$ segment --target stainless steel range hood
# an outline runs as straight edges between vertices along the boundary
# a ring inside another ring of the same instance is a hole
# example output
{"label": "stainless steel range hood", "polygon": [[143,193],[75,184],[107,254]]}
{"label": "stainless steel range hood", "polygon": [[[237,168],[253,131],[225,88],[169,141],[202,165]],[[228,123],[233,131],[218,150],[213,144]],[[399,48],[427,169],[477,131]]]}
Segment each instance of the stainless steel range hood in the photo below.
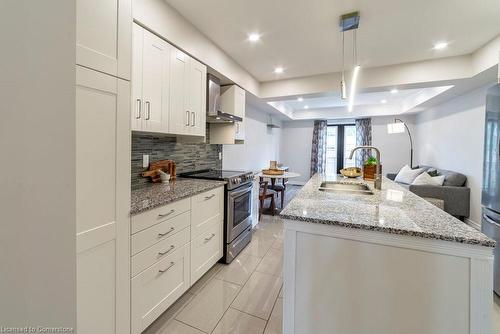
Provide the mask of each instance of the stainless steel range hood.
{"label": "stainless steel range hood", "polygon": [[221,109],[220,97],[221,98],[220,80],[216,77],[208,73],[207,78],[207,123],[220,123],[237,122],[241,122],[243,118],[228,113],[224,113]]}

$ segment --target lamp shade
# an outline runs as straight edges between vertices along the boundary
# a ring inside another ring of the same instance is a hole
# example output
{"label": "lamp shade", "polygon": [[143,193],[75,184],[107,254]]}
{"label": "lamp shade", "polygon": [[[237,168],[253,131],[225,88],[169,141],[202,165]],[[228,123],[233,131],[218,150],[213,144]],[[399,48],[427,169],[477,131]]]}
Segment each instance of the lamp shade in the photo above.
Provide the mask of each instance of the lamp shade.
{"label": "lamp shade", "polygon": [[396,123],[391,123],[387,124],[387,130],[389,134],[404,133],[405,131],[405,124],[402,122],[394,122]]}

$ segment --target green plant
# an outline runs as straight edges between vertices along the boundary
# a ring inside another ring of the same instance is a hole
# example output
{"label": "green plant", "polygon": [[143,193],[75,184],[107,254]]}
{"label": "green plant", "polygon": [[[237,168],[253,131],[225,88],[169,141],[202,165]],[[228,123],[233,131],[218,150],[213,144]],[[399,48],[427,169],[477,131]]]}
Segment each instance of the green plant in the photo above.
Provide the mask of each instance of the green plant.
{"label": "green plant", "polygon": [[378,162],[376,158],[372,156],[371,156],[365,161],[364,165],[369,165],[369,166],[373,165],[377,165]]}

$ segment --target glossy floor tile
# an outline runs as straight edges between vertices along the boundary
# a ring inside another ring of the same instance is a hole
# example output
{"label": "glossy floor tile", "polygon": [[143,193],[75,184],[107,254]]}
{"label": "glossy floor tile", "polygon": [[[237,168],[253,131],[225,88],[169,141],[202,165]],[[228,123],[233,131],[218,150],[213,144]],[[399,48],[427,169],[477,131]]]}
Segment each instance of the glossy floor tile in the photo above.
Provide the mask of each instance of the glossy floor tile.
{"label": "glossy floor tile", "polygon": [[189,290],[189,292],[196,295],[211,279],[215,277],[218,273],[224,266],[223,264],[219,263],[217,263],[194,284]]}
{"label": "glossy floor tile", "polygon": [[493,325],[492,324],[493,331],[491,332],[496,333],[500,333],[500,297],[494,295],[494,299],[493,312],[492,319]]}
{"label": "glossy floor tile", "polygon": [[186,324],[208,333],[211,333],[228,308],[231,303],[237,295],[241,287],[238,285],[213,278],[202,288],[199,292],[182,310],[176,317],[176,319]]}
{"label": "glossy floor tile", "polygon": [[[174,321],[175,316],[193,299],[195,295],[190,293],[191,292],[187,292],[182,296],[171,306],[154,322],[141,334],[160,334],[167,333],[166,328],[171,328],[168,332],[172,331],[174,333],[172,329],[172,325],[169,324]],[[182,328],[182,326],[178,326],[176,327]],[[178,333],[183,333],[182,331]]]}
{"label": "glossy floor tile", "polygon": [[233,283],[238,284],[243,286],[256,268],[262,260],[261,258],[250,255],[245,254],[241,254],[234,260],[230,264],[225,266],[219,271],[215,277],[222,280]]}
{"label": "glossy floor tile", "polygon": [[266,321],[261,319],[239,311],[232,308],[229,308],[215,329],[212,333],[215,334],[262,334],[266,326]]}
{"label": "glossy floor tile", "polygon": [[278,249],[271,248],[266,254],[256,269],[256,271],[282,277],[283,271],[283,251]]}
{"label": "glossy floor tile", "polygon": [[241,290],[231,306],[236,309],[260,318],[266,320],[268,320],[277,298],[282,284],[282,278],[275,276],[255,271]]}
{"label": "glossy floor tile", "polygon": [[283,308],[283,300],[282,298],[278,298],[275,304],[268,322],[264,333],[267,334],[282,334]]}
{"label": "glossy floor tile", "polygon": [[245,249],[243,250],[241,254],[249,255],[258,257],[262,258],[268,251],[276,240],[273,236],[270,236],[259,234],[258,235],[259,231],[253,234],[251,243],[247,245]]}
{"label": "glossy floor tile", "polygon": [[204,332],[180,322],[174,319],[174,320],[170,321],[164,329],[160,332],[157,333],[159,334],[204,334]]}

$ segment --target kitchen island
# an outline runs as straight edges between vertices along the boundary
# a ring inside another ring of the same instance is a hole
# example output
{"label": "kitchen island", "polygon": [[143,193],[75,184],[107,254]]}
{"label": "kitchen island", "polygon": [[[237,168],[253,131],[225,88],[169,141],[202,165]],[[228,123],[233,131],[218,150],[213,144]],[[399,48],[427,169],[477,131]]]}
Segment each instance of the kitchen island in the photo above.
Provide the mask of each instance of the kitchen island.
{"label": "kitchen island", "polygon": [[[313,176],[282,212],[281,217],[285,220],[284,317],[284,333],[291,334],[321,333],[364,334],[396,334],[491,333],[493,250],[495,243],[481,233],[384,177],[381,190],[374,189],[373,183],[317,174]],[[361,191],[338,183],[366,183],[367,189]]]}

